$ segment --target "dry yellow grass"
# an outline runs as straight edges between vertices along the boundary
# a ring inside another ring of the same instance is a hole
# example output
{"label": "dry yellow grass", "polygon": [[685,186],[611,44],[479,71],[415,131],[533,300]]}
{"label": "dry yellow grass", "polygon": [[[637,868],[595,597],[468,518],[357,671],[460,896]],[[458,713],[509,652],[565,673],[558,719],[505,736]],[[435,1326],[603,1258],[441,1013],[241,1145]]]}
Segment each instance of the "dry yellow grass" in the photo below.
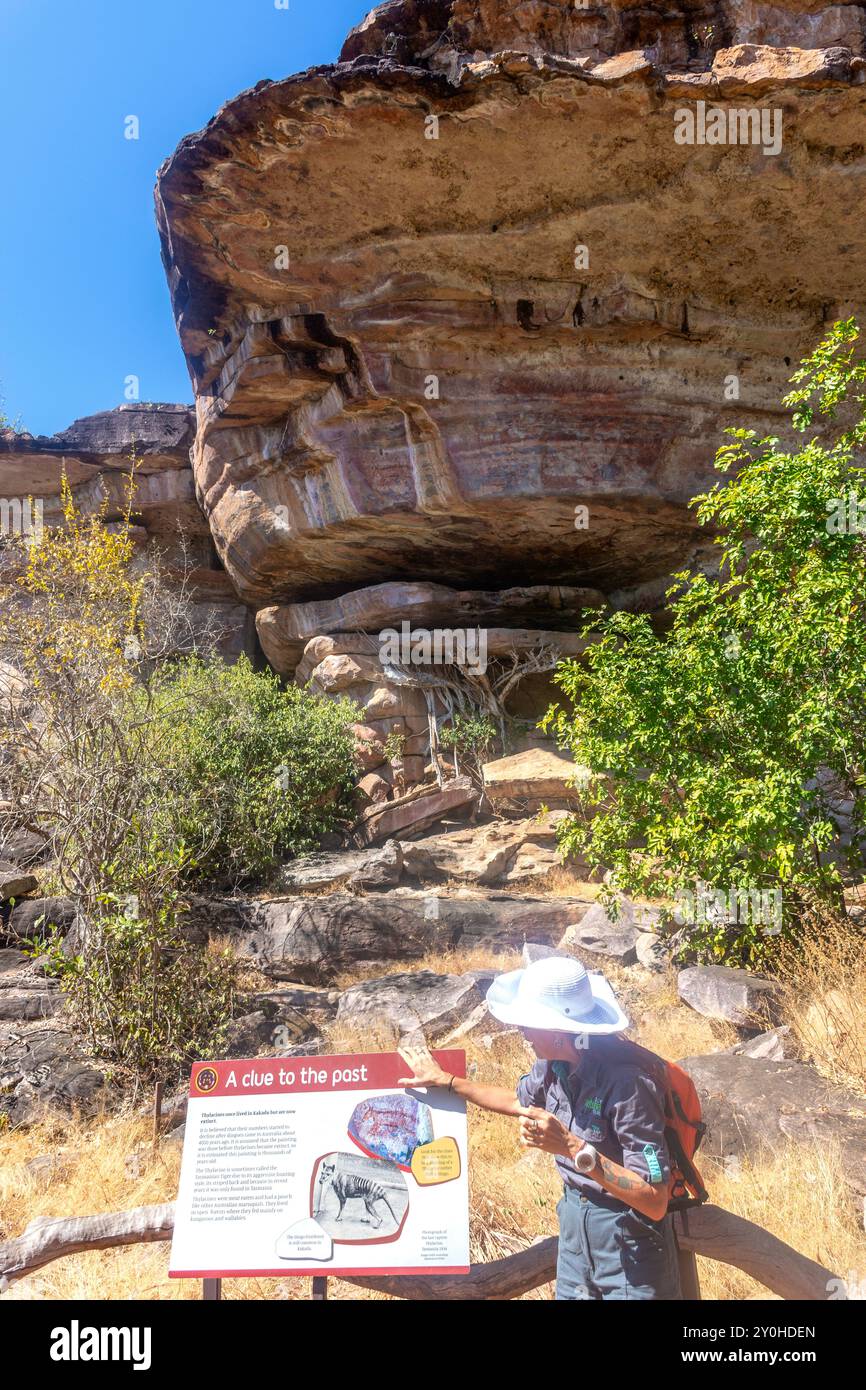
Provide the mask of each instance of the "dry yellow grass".
{"label": "dry yellow grass", "polygon": [[555,897],[573,897],[595,902],[603,886],[601,882],[590,881],[580,877],[577,871],[566,866],[552,868],[548,873],[523,880],[521,883],[508,885],[508,891],[520,895]]}
{"label": "dry yellow grass", "polygon": [[820,920],[801,943],[783,945],[777,955],[776,972],[781,991],[784,1015],[798,1041],[803,1054],[832,1082],[866,1095],[866,934],[846,920]]}
{"label": "dry yellow grass", "polygon": [[[848,1187],[840,1153],[832,1147],[805,1150],[793,1144],[775,1156],[723,1168],[704,1159],[701,1168],[713,1202],[765,1228],[802,1253],[820,1263],[845,1280],[852,1274],[856,1283],[866,1280],[866,1236],[861,1226],[862,1214]],[[703,1298],[718,1300],[766,1299],[774,1296],[739,1269],[699,1257],[699,1273]]]}
{"label": "dry yellow grass", "polygon": [[522,956],[519,950],[508,948],[495,952],[485,947],[471,947],[463,949],[454,947],[431,950],[417,959],[360,963],[351,970],[340,973],[335,980],[335,987],[342,990],[362,980],[386,976],[427,970],[442,974],[462,974],[472,970],[485,970],[492,969],[502,973],[522,966]]}
{"label": "dry yellow grass", "polygon": [[633,1024],[630,1035],[651,1050],[671,1060],[696,1056],[730,1047],[740,1039],[736,1030],[724,1022],[710,1019],[683,1005],[677,992],[675,971],[671,970],[661,975],[652,977],[636,988],[626,972],[612,970],[607,972],[613,986],[622,997]]}

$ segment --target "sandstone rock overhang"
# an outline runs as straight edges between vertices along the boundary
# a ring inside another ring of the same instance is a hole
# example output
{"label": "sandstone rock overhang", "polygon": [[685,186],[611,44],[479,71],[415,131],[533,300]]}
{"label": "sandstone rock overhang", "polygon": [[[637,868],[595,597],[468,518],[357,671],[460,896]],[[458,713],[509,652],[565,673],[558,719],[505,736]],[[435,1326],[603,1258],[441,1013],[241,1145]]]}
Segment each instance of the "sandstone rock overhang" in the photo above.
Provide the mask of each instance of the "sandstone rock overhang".
{"label": "sandstone rock overhang", "polygon": [[[203,131],[186,138],[159,172],[157,214],[176,319],[198,401],[193,470],[219,552],[243,599],[257,605],[327,599],[366,585],[410,578],[487,591],[523,584],[588,585],[610,592],[652,582],[688,557],[698,530],[687,500],[716,479],[711,460],[727,425],[784,433],[778,402],[794,364],[832,319],[862,305],[866,263],[860,213],[866,182],[863,10],[849,5],[799,10],[733,4],[582,11],[558,0],[515,6],[502,0],[393,0],[351,34],[338,64],[254,87],[227,104]],[[775,155],[759,143],[681,144],[675,138],[677,113],[700,102],[729,111],[779,111],[783,145]],[[574,524],[580,506],[588,508],[588,526]]]}

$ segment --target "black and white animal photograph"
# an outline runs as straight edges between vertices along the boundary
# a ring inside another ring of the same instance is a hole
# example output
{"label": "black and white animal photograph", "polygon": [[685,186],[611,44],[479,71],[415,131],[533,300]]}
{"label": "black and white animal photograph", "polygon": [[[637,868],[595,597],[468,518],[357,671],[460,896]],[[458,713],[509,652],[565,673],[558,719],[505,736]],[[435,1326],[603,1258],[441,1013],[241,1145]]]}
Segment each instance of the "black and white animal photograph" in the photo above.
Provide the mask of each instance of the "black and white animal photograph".
{"label": "black and white animal photograph", "polygon": [[332,1152],[321,1159],[314,1177],[311,1215],[335,1241],[352,1241],[383,1238],[394,1235],[400,1230],[408,1207],[409,1195],[404,1175],[394,1163],[349,1152]]}

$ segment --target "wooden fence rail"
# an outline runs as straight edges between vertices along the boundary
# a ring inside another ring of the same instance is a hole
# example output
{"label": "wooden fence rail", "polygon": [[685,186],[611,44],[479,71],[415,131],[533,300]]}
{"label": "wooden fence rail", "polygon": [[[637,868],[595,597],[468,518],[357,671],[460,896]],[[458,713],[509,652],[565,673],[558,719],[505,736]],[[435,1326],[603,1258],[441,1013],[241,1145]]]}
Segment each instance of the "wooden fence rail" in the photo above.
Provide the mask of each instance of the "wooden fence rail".
{"label": "wooden fence rail", "polygon": [[[753,1222],[710,1204],[674,1215],[680,1249],[740,1268],[782,1299],[825,1300],[841,1286],[832,1272],[801,1254]],[[92,1216],[67,1218],[39,1218],[29,1225],[23,1235],[0,1245],[0,1291],[59,1258],[91,1250],[169,1240],[173,1232],[174,1204],[166,1204]],[[466,1276],[340,1276],[344,1282],[409,1300],[511,1300],[553,1279],[557,1255],[557,1238],[539,1240],[522,1251],[473,1267]]]}

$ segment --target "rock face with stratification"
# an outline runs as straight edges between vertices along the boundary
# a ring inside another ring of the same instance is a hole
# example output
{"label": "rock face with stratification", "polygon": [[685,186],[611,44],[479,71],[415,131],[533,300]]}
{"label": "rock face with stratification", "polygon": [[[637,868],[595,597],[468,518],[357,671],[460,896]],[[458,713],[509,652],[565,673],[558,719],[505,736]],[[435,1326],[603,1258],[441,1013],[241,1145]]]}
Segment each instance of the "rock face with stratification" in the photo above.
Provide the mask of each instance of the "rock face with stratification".
{"label": "rock face with stratification", "polygon": [[[298,608],[386,582],[435,582],[490,594],[520,585],[593,586],[618,603],[657,609],[672,565],[703,560],[691,497],[716,479],[711,462],[726,425],[783,433],[787,422],[777,406],[793,365],[831,321],[862,304],[866,253],[858,216],[865,189],[863,7],[764,5],[738,0],[636,9],[622,4],[584,10],[567,0],[398,0],[379,7],[349,36],[338,64],[258,85],[226,104],[205,129],[186,138],[160,171],[156,208],[176,319],[196,391],[195,478],[221,556],[243,598],[260,608],[292,607],[281,641],[300,640]],[[708,143],[696,125],[692,144],[674,138],[699,102],[722,111],[737,143]],[[760,136],[760,112],[780,121],[780,144]]]}
{"label": "rock face with stratification", "polygon": [[[193,603],[193,621],[220,632],[220,651],[228,660],[253,647],[255,638],[250,611],[239,600],[229,576],[215,556],[208,523],[198,503],[189,457],[195,434],[195,414],[188,405],[128,405],[77,420],[60,434],[48,437],[0,430],[0,502],[3,525],[29,534],[38,524],[48,528],[62,524],[61,480],[65,474],[77,507],[87,515],[103,508],[106,522],[119,521],[126,514],[128,477],[135,466],[132,538],[141,552],[154,547],[163,557],[169,582],[184,576],[185,590]],[[3,578],[0,573],[0,603]]]}

